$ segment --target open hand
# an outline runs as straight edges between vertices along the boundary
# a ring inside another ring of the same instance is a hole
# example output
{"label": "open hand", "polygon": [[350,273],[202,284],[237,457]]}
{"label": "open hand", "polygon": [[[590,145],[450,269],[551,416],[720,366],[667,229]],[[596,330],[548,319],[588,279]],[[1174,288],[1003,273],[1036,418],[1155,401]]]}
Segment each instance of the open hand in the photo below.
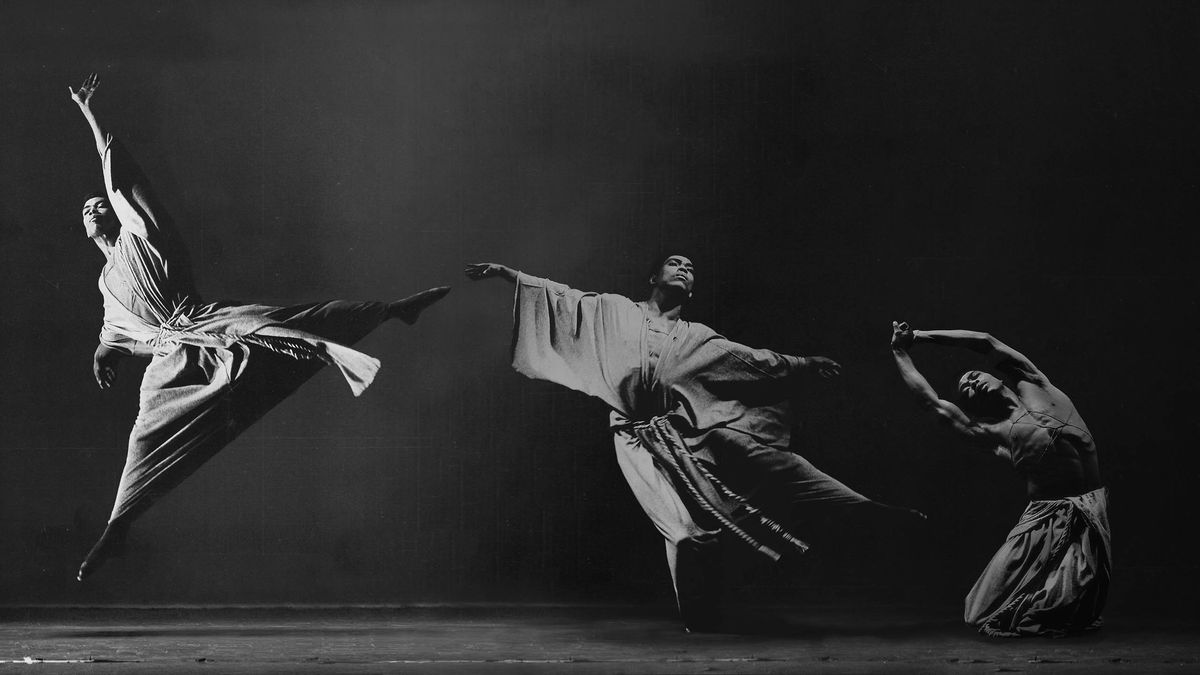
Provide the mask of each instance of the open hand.
{"label": "open hand", "polygon": [[840,374],[840,364],[826,357],[818,356],[807,356],[806,359],[808,363],[808,368],[812,369],[821,377],[825,379],[829,379]]}
{"label": "open hand", "polygon": [[912,346],[914,339],[914,330],[905,322],[900,322],[892,321],[893,334],[891,340],[891,345],[893,349],[903,350],[907,351]]}
{"label": "open hand", "polygon": [[504,265],[493,263],[473,263],[467,265],[464,269],[464,274],[470,279],[475,281],[498,276],[515,278],[515,273],[511,269]]}
{"label": "open hand", "polygon": [[106,390],[112,387],[117,377],[117,364],[123,356],[121,352],[101,344],[97,348],[94,355],[93,368],[94,378],[101,390]]}
{"label": "open hand", "polygon": [[98,77],[95,73],[91,73],[80,86],[78,90],[74,90],[67,86],[73,100],[81,107],[88,107],[92,96],[98,87]]}

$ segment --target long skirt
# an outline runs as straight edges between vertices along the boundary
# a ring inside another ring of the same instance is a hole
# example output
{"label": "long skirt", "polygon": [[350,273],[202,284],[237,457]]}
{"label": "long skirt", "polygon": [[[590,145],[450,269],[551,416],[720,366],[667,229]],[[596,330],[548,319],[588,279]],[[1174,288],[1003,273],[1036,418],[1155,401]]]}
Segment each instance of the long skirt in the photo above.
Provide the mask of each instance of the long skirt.
{"label": "long skirt", "polygon": [[983,572],[966,598],[964,620],[987,635],[1002,637],[1041,635],[1056,636],[1099,627],[1111,576],[1111,542],[1107,511],[1107,488],[1100,488],[1080,496],[1051,500],[1037,500],[1030,502],[1021,518]]}
{"label": "long skirt", "polygon": [[[880,505],[825,474],[797,454],[764,445],[746,434],[728,429],[713,430],[698,441],[685,440],[672,416],[660,416],[646,421],[632,422],[613,412],[610,419],[618,463],[639,504],[664,538],[666,557],[684,623],[704,623],[712,616],[721,594],[721,549],[723,540],[737,541],[773,561],[801,555],[810,547],[790,531],[796,524],[791,516],[796,507],[812,504],[835,505]],[[767,507],[776,501],[784,507],[780,510]]]}
{"label": "long skirt", "polygon": [[[134,518],[191,474],[324,366],[325,362],[315,358],[301,359],[241,341],[224,348],[179,344],[164,353],[156,354],[144,373],[140,393],[139,412],[130,435],[127,456],[110,519]],[[265,315],[276,325],[299,330],[347,346],[363,338],[387,318],[387,303],[334,301],[271,309]]]}

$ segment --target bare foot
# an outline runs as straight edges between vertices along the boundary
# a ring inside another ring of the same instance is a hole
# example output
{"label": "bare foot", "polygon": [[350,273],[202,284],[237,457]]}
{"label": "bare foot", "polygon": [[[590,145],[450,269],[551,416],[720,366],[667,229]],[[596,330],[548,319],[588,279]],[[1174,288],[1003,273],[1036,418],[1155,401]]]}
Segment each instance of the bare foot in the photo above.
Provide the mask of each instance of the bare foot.
{"label": "bare foot", "polygon": [[389,304],[389,315],[410,325],[415,323],[423,310],[441,299],[450,292],[451,286],[442,286],[428,289]]}
{"label": "bare foot", "polygon": [[109,557],[120,557],[124,555],[126,537],[129,525],[116,522],[109,524],[100,538],[90,551],[81,565],[77,574],[77,580],[81,582],[100,568]]}

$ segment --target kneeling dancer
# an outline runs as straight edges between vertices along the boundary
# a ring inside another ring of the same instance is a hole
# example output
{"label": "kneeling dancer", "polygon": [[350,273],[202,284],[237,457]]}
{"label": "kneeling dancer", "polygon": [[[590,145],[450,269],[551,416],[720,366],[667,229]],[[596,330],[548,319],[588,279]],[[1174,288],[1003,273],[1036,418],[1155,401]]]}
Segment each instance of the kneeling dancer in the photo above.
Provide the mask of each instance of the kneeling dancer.
{"label": "kneeling dancer", "polygon": [[[902,378],[926,408],[977,445],[1010,463],[1025,480],[1030,504],[965,599],[964,620],[989,636],[1008,637],[1035,635],[1055,636],[1099,627],[1111,575],[1111,544],[1107,508],[1107,490],[1101,483],[1096,448],[1091,434],[1071,400],[1022,354],[988,334],[964,330],[913,330],[905,323],[893,322],[892,350]],[[1000,378],[980,370],[967,371],[958,382],[958,404],[941,399],[916,368],[908,352],[917,343],[966,347],[994,358]]]}

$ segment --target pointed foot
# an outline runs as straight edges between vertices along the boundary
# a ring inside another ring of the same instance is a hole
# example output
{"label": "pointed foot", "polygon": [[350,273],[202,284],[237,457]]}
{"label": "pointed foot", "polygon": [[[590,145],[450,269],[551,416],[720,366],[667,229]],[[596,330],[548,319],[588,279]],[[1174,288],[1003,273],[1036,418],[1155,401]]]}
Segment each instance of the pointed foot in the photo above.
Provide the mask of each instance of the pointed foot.
{"label": "pointed foot", "polygon": [[414,324],[424,310],[444,297],[451,291],[451,286],[442,286],[428,289],[403,299],[394,302],[389,305],[390,315],[410,325]]}
{"label": "pointed foot", "polygon": [[100,538],[87,555],[77,573],[77,581],[81,582],[93,574],[111,557],[123,557],[125,550],[125,545],[128,526],[110,523]]}

